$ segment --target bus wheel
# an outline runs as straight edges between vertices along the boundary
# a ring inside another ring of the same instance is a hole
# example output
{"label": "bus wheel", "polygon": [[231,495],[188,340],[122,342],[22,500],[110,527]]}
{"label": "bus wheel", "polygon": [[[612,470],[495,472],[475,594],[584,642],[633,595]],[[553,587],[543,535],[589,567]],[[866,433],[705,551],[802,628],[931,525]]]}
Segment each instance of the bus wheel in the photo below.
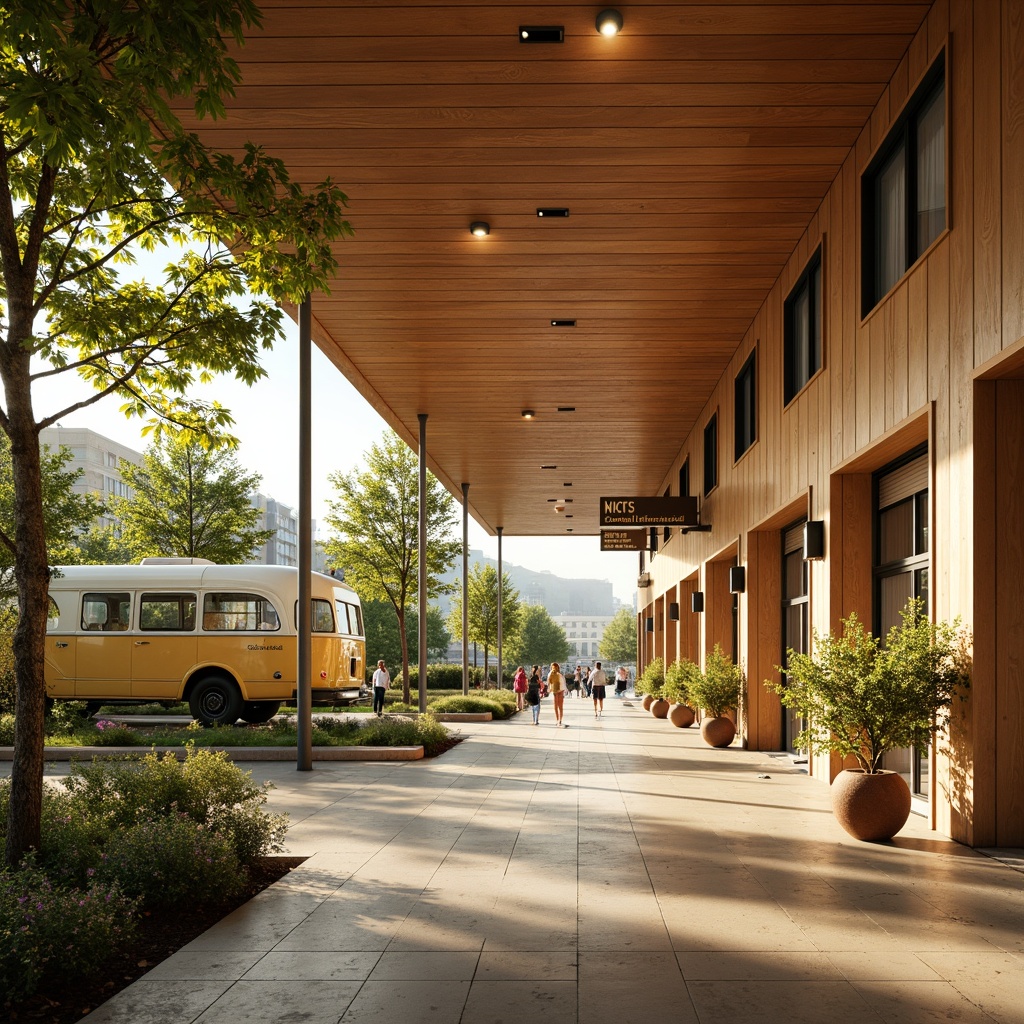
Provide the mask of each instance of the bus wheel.
{"label": "bus wheel", "polygon": [[260,724],[268,722],[280,709],[281,701],[245,701],[240,716],[242,720],[250,724]]}
{"label": "bus wheel", "polygon": [[192,691],[189,701],[190,711],[193,717],[205,726],[233,725],[240,716],[243,706],[242,696],[234,682],[220,676],[208,676],[198,682]]}

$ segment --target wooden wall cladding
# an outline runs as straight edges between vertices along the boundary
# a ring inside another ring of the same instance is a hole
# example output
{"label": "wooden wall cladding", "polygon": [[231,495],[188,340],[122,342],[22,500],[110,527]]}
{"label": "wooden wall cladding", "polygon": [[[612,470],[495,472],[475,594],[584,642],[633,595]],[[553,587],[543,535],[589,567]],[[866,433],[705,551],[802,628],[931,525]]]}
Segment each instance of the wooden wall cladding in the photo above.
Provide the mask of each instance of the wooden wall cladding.
{"label": "wooden wall cladding", "polygon": [[[832,628],[853,609],[866,618],[871,610],[870,475],[893,456],[893,444],[910,443],[926,425],[932,463],[931,592],[935,616],[978,624],[975,645],[979,664],[994,673],[993,693],[980,698],[986,717],[959,710],[960,763],[954,765],[945,746],[936,759],[934,826],[965,842],[1024,841],[1024,784],[1019,753],[1024,737],[1024,692],[1018,666],[1024,662],[1024,630],[1018,618],[1024,564],[1013,544],[1001,544],[998,557],[978,531],[993,528],[1000,538],[1021,537],[1019,465],[1024,442],[1007,407],[1024,407],[1017,385],[999,382],[999,421],[987,430],[1006,444],[975,464],[976,422],[974,374],[984,363],[987,378],[999,377],[999,356],[1016,351],[1024,338],[1024,105],[1024,6],[1016,0],[936,0],[697,422],[660,487],[672,484],[684,459],[699,468],[702,426],[713,409],[718,409],[723,452],[730,449],[733,419],[733,379],[753,347],[759,348],[758,443],[737,463],[722,459],[716,489],[702,505],[702,520],[713,525],[713,534],[674,538],[650,567],[658,591],[714,556],[717,538],[745,534],[807,490],[814,494],[810,515],[828,522],[828,558],[812,567],[811,622],[819,630]],[[943,47],[947,61],[948,229],[866,319],[860,316],[860,175],[906,100]],[[818,244],[823,246],[824,368],[786,408],[782,402],[782,308],[787,294]],[[761,614],[756,608],[744,617],[739,656],[751,665],[763,661],[756,630]],[[999,522],[985,504],[983,475],[993,470],[999,483]],[[995,567],[975,562],[980,557],[1001,562],[998,578],[991,586],[974,576]],[[985,757],[994,743],[994,761],[986,768]]]}

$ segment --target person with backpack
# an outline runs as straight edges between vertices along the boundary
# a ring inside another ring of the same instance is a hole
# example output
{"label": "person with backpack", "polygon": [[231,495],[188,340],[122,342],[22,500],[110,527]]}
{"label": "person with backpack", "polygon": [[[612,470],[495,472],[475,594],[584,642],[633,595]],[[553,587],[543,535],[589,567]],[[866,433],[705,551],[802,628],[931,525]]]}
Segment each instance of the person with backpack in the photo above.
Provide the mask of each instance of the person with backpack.
{"label": "person with backpack", "polygon": [[530,705],[533,717],[533,726],[539,725],[539,713],[541,702],[541,680],[539,666],[534,664],[527,685],[527,689],[525,697],[526,702]]}

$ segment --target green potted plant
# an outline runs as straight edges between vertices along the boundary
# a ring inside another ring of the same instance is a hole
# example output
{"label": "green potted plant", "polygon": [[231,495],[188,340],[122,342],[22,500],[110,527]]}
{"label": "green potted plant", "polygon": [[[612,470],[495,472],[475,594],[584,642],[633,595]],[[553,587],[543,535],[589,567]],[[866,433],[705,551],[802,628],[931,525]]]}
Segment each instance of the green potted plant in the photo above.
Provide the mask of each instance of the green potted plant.
{"label": "green potted plant", "polygon": [[690,691],[690,680],[701,671],[692,661],[684,658],[675,660],[666,670],[663,695],[671,704],[668,716],[669,721],[678,728],[686,728],[693,724],[695,718]]}
{"label": "green potted plant", "polygon": [[842,635],[814,635],[814,655],[789,652],[783,683],[766,682],[785,706],[793,709],[809,723],[795,742],[813,753],[833,752],[858,764],[839,773],[831,786],[833,810],[839,822],[853,837],[864,840],[889,839],[903,827],[910,813],[910,791],[902,776],[881,767],[885,753],[911,746],[924,755],[931,735],[946,724],[953,699],[964,696],[970,680],[970,636],[959,621],[933,623],[925,617],[923,602],[911,599],[901,613],[901,622],[891,628],[883,643],[864,628],[854,613],[842,621]]}
{"label": "green potted plant", "polygon": [[665,681],[664,660],[656,656],[645,668],[635,683],[635,692],[643,695],[643,704],[644,710],[649,710],[657,717],[663,718],[667,715],[669,706],[668,702],[664,700],[662,692]]}
{"label": "green potted plant", "polygon": [[743,670],[722,652],[721,647],[716,644],[713,651],[706,657],[704,670],[693,675],[688,684],[690,696],[694,703],[705,710],[706,714],[701,724],[701,735],[710,746],[725,747],[732,743],[736,733],[735,723],[727,712],[741,708],[745,682]]}

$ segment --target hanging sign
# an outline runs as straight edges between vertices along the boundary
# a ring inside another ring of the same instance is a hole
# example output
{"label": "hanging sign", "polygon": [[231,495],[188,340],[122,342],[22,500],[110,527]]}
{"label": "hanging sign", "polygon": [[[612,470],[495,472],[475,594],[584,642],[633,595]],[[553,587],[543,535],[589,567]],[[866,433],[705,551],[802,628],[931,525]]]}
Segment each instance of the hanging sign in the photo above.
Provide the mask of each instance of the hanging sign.
{"label": "hanging sign", "polygon": [[614,527],[692,527],[697,525],[698,505],[696,496],[654,497],[634,496],[630,497],[601,497],[600,502],[600,527],[604,529]]}
{"label": "hanging sign", "polygon": [[606,529],[601,531],[601,540],[600,551],[645,551],[649,542],[649,533],[645,528],[624,530],[616,529]]}

